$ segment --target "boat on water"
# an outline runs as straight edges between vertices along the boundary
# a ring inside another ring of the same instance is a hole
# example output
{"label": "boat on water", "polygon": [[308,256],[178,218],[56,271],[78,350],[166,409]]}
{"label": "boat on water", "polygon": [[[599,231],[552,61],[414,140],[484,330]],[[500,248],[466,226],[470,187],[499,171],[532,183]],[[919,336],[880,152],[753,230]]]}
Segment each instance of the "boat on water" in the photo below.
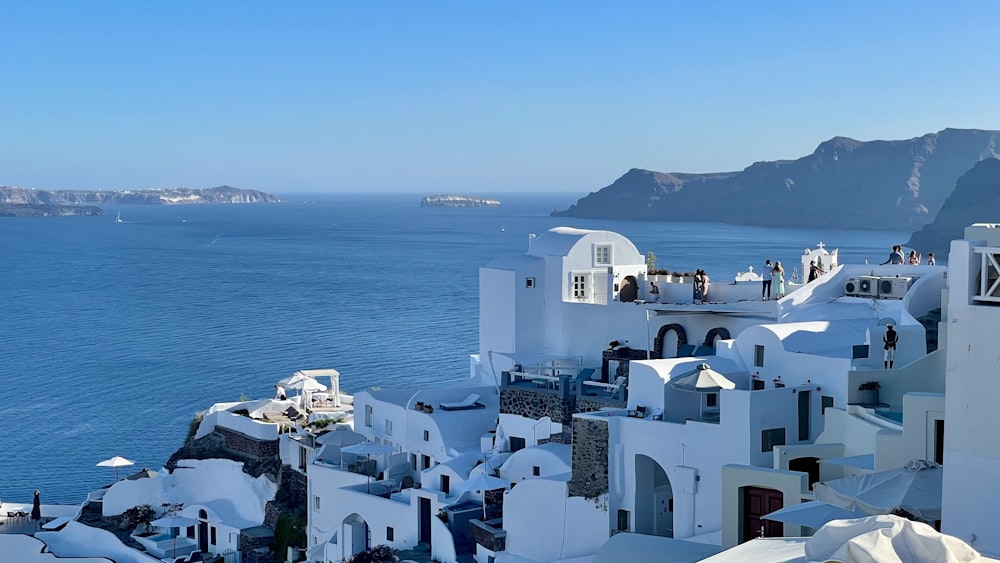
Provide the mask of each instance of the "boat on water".
{"label": "boat on water", "polygon": [[124,223],[124,221],[121,217],[120,212],[118,212],[115,221],[115,223]]}

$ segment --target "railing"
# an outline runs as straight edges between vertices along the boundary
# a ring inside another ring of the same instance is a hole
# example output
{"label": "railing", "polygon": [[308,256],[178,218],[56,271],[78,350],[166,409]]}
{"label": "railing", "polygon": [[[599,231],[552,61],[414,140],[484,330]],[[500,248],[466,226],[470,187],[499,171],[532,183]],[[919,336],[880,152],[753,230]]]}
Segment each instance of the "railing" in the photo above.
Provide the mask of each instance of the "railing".
{"label": "railing", "polygon": [[981,267],[979,275],[979,286],[978,293],[972,296],[973,301],[1000,303],[1000,259],[1000,247],[974,247],[972,252],[980,254],[981,258]]}

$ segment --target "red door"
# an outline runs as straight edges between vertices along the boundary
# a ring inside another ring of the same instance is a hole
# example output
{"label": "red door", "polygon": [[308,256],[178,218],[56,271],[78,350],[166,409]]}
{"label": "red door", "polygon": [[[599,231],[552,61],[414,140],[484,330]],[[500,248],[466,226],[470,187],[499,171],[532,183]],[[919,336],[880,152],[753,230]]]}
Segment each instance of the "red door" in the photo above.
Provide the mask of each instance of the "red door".
{"label": "red door", "polygon": [[748,541],[757,537],[781,537],[783,533],[783,523],[763,519],[762,516],[783,508],[783,494],[779,491],[771,489],[755,487],[744,487],[743,492],[743,528],[741,542]]}

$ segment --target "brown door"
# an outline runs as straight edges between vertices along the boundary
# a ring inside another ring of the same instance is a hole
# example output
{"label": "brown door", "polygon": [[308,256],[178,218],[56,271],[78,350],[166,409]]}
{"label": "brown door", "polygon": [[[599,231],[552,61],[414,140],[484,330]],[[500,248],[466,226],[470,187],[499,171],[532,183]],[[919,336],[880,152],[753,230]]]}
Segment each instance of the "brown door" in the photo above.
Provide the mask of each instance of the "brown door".
{"label": "brown door", "polygon": [[776,490],[756,487],[745,487],[743,495],[743,528],[741,542],[748,541],[757,537],[781,537],[783,533],[783,523],[763,519],[762,516],[783,508],[783,496],[781,492]]}

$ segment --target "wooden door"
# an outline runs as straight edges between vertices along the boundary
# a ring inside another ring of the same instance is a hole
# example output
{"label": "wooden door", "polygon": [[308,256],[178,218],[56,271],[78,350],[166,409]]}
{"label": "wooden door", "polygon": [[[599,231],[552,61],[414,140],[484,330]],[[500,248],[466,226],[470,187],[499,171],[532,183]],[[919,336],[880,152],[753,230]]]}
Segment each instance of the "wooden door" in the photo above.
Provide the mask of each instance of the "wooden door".
{"label": "wooden door", "polygon": [[743,492],[743,525],[741,543],[759,537],[781,537],[783,533],[783,523],[763,519],[762,516],[783,508],[783,494],[779,491],[771,489],[755,487],[744,487]]}

